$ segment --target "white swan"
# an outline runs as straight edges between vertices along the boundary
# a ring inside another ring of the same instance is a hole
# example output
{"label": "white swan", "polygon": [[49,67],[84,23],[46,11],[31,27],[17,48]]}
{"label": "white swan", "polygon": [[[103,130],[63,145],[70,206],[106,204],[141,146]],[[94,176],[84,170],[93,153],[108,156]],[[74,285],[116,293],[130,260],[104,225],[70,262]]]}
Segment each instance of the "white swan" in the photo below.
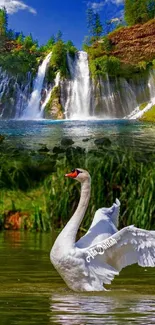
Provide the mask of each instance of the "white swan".
{"label": "white swan", "polygon": [[64,176],[73,178],[77,180],[81,183],[81,197],[77,208],[74,214],[57,238],[52,248],[50,255],[51,261],[70,289],[77,291],[99,291],[106,290],[102,285],[111,283],[115,275],[118,275],[122,268],[132,264],[137,263],[141,266],[155,266],[155,231],[149,231],[130,226],[126,227],[119,231],[117,231],[119,210],[120,204],[118,198],[111,208],[102,208],[96,211],[93,221],[88,231],[81,239],[76,242],[76,235],[81,222],[85,214],[89,202],[91,185],[91,178],[88,172],[79,168]]}

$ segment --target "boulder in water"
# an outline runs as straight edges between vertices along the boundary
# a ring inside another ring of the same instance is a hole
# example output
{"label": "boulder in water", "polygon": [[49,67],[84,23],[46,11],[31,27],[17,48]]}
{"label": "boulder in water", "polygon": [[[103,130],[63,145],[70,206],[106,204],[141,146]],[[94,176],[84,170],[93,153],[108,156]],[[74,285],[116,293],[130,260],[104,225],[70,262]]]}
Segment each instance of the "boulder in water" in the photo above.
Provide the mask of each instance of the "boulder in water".
{"label": "boulder in water", "polygon": [[104,146],[107,147],[111,146],[111,140],[109,138],[105,137],[104,138],[100,138],[95,140],[94,142],[96,146],[100,147]]}
{"label": "boulder in water", "polygon": [[46,153],[50,151],[47,147],[46,145],[42,145],[42,146],[38,151],[41,153]]}
{"label": "boulder in water", "polygon": [[64,146],[68,147],[69,146],[70,146],[75,143],[74,142],[71,138],[63,138],[61,141],[61,145]]}
{"label": "boulder in water", "polygon": [[0,134],[0,144],[4,141],[5,137],[5,136]]}
{"label": "boulder in water", "polygon": [[65,149],[60,146],[55,146],[53,149],[53,153],[56,154],[61,154],[65,152]]}
{"label": "boulder in water", "polygon": [[86,142],[87,142],[91,139],[89,138],[85,138],[81,141]]}

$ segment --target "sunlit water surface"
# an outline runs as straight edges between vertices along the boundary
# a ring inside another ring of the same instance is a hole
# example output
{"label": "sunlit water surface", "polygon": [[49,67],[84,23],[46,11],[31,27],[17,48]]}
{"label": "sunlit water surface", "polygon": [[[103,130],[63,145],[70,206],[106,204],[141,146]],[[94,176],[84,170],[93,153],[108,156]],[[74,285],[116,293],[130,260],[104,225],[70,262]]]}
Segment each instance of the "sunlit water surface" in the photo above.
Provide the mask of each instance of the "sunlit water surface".
{"label": "sunlit water surface", "polygon": [[0,234],[0,325],[21,325],[64,324],[68,325],[73,324],[83,325],[94,324],[98,325],[103,324],[136,324],[143,325],[155,324],[155,268],[142,268],[135,266],[129,267],[123,270],[115,279],[110,287],[111,291],[100,293],[75,293],[68,289],[66,285],[52,266],[49,259],[49,254],[52,244],[52,235],[48,234],[16,232],[7,231]]}
{"label": "sunlit water surface", "polygon": [[[112,142],[112,146],[123,146],[139,150],[145,150],[148,152],[155,152],[155,124],[138,122],[139,121],[115,120],[99,120],[77,121],[61,120],[63,121],[43,120],[34,121],[6,120],[0,120],[0,134],[6,135],[6,140],[12,144],[21,145],[25,148],[30,149],[38,149],[41,144],[46,144],[50,150],[54,145],[58,145],[63,137],[71,137],[75,141],[75,145],[82,146],[90,150],[94,144],[94,139],[101,137],[108,137]],[[89,140],[86,143],[85,140]]]}

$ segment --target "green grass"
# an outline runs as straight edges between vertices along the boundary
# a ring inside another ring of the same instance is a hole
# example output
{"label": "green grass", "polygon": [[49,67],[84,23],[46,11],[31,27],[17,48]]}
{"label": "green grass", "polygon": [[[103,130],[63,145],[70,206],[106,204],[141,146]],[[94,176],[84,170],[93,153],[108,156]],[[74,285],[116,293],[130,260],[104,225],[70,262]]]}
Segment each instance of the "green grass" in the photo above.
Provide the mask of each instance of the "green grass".
{"label": "green grass", "polygon": [[140,119],[140,120],[145,121],[151,122],[155,122],[155,105],[153,105],[150,110],[149,110],[143,114],[143,115]]}
{"label": "green grass", "polygon": [[[36,181],[32,179],[29,186],[24,190],[17,186],[18,182],[15,181],[15,187],[10,190],[5,184],[1,187],[0,202],[0,215],[1,225],[4,221],[4,215],[14,207],[14,211],[21,211],[29,213],[30,223],[29,229],[33,229],[46,231],[53,227],[56,229],[62,229],[70,218],[77,207],[80,195],[80,184],[74,180],[64,178],[65,173],[76,167],[80,167],[86,169],[90,172],[92,179],[92,187],[90,203],[85,217],[81,225],[81,229],[88,229],[95,212],[98,208],[111,206],[117,197],[121,202],[121,208],[120,227],[132,224],[136,226],[148,229],[155,229],[155,203],[154,199],[155,191],[155,157],[148,161],[136,157],[130,152],[98,150],[95,154],[91,152],[87,154],[83,153],[79,154],[70,152],[70,155],[66,154],[62,160],[58,158],[55,162],[55,171],[42,175],[43,171],[40,171],[40,180]],[[22,181],[26,183],[24,179],[28,177],[23,174]]]}

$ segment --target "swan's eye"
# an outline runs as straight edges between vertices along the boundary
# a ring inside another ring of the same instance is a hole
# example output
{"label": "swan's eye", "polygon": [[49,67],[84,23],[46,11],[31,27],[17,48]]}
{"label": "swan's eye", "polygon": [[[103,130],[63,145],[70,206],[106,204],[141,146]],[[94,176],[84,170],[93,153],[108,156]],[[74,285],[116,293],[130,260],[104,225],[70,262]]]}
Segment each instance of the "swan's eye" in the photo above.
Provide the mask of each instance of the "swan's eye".
{"label": "swan's eye", "polygon": [[74,169],[70,172],[74,173],[76,170]]}
{"label": "swan's eye", "polygon": [[81,173],[83,172],[77,169],[76,172],[77,170],[77,174]]}

